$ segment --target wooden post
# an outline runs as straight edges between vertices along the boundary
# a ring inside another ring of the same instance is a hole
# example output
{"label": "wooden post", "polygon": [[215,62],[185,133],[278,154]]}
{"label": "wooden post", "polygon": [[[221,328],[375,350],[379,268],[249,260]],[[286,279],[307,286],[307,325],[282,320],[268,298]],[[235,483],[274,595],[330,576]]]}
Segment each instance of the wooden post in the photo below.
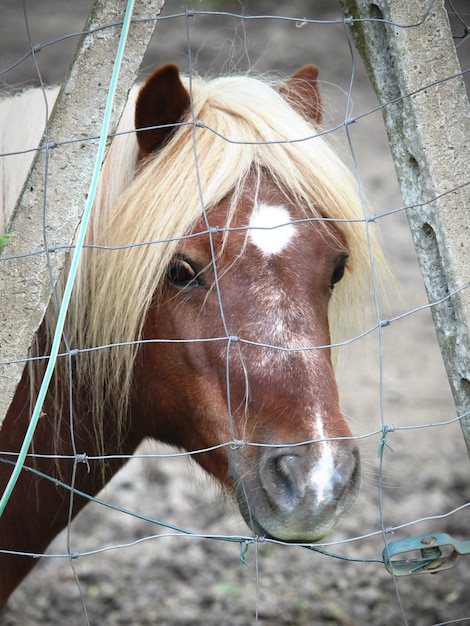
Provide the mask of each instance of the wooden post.
{"label": "wooden post", "polygon": [[440,346],[469,454],[470,450],[470,307],[470,195],[469,174],[470,152],[470,106],[463,81],[443,0],[373,0],[348,0],[342,2],[347,16],[352,18],[351,29],[383,109],[385,123],[403,197],[424,281]]}
{"label": "wooden post", "polygon": [[[97,0],[86,24],[73,62],[58,97],[48,127],[49,142],[59,143],[71,139],[84,139],[62,146],[48,149],[46,167],[46,150],[39,150],[8,229],[13,235],[1,251],[0,264],[0,363],[0,426],[12,400],[36,332],[40,326],[54,288],[66,262],[67,250],[73,243],[76,231],[82,216],[95,162],[97,141],[85,141],[84,138],[99,136],[115,57],[127,3],[111,0]],[[134,21],[130,29],[114,104],[112,127],[114,131],[138,72],[141,61],[153,34],[164,0],[136,0],[133,15]],[[46,234],[50,253],[30,254],[44,249],[43,229]],[[43,200],[47,192],[44,217],[43,212]],[[5,257],[18,257],[8,261]]]}

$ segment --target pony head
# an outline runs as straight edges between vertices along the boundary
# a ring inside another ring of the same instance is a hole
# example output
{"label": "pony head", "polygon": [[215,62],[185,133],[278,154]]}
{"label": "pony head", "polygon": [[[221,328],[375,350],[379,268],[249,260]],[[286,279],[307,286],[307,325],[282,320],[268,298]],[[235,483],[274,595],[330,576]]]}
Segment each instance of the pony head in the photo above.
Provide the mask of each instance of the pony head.
{"label": "pony head", "polygon": [[353,178],[318,131],[322,110],[315,66],[304,66],[278,87],[252,77],[182,78],[174,64],[156,70],[132,99],[137,132],[115,138],[104,168],[84,261],[66,332],[71,348],[80,348],[74,371],[77,389],[85,389],[103,451],[110,453],[112,426],[123,443],[132,430],[133,441],[149,436],[185,449],[235,496],[245,520],[256,533],[288,541],[314,541],[325,535],[353,500],[359,486],[359,452],[340,409],[331,358],[331,328],[362,307],[361,298],[370,275],[371,246],[375,246]]}

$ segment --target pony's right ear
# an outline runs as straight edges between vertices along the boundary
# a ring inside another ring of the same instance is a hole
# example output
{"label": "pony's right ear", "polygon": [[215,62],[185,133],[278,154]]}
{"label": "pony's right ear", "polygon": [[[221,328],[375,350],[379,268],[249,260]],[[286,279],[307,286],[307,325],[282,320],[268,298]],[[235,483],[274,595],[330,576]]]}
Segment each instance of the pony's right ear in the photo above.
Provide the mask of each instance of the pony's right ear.
{"label": "pony's right ear", "polygon": [[135,122],[136,134],[141,156],[144,157],[161,147],[164,142],[172,135],[175,129],[173,125],[179,121],[190,106],[189,95],[180,78],[178,67],[173,64],[167,64],[157,69],[145,82],[141,88],[136,101]]}

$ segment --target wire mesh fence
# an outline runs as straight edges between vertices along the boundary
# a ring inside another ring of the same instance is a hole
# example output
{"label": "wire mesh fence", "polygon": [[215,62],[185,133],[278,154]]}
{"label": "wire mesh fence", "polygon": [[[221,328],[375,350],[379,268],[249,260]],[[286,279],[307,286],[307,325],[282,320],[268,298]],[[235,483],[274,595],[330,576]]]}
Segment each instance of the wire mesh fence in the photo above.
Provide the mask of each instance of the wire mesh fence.
{"label": "wire mesh fence", "polygon": [[[413,624],[470,623],[470,608],[465,588],[470,564],[464,557],[454,568],[435,576],[391,577],[381,562],[385,541],[444,531],[458,540],[468,541],[468,460],[442,363],[376,100],[355,50],[340,7],[330,3],[257,3],[255,9],[228,2],[187,6],[167,0],[152,44],[142,64],[142,77],[162,62],[177,62],[183,72],[217,75],[238,72],[289,74],[303,63],[314,62],[320,67],[320,83],[325,105],[324,126],[332,143],[359,177],[381,229],[384,245],[399,285],[400,297],[393,290],[386,322],[365,338],[343,347],[338,374],[342,404],[362,453],[362,487],[357,501],[318,548],[346,559],[337,559],[298,546],[252,536],[234,508],[188,460],[189,455],[146,443],[108,486],[50,546],[48,553],[14,595],[0,618],[0,624],[66,623],[147,624]],[[93,3],[48,2],[24,5],[32,40],[27,40],[23,8],[14,2],[5,4],[0,53],[4,86],[38,84],[38,70],[45,85],[60,82],[71,59],[77,36]],[[468,14],[464,2],[447,4],[463,69],[468,68]],[[32,64],[31,45],[36,46],[38,69]],[[93,462],[81,455],[76,463]],[[352,150],[346,139],[346,119]]]}

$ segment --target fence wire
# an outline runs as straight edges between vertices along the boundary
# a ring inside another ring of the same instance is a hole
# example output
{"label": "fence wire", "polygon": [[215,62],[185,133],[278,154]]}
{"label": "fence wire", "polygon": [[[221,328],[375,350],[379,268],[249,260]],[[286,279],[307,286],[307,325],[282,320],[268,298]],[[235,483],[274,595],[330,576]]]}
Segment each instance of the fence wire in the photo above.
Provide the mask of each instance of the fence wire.
{"label": "fence wire", "polygon": [[[96,498],[83,493],[91,502],[52,544],[45,557],[15,593],[0,618],[0,625],[37,623],[176,624],[423,624],[470,623],[470,607],[465,583],[470,573],[470,557],[438,576],[393,577],[384,569],[382,552],[388,541],[431,533],[446,533],[462,541],[468,541],[470,490],[468,478],[468,458],[434,334],[429,310],[440,303],[427,302],[405,218],[406,210],[419,211],[421,206],[405,207],[401,202],[379,110],[339,7],[329,2],[256,2],[256,10],[228,1],[189,4],[167,0],[156,30],[155,39],[142,65],[142,77],[164,62],[177,62],[182,72],[218,75],[232,72],[289,73],[310,61],[318,65],[325,108],[324,133],[350,164],[374,210],[365,209],[365,221],[378,223],[400,290],[399,298],[393,290],[389,310],[375,293],[376,319],[361,333],[338,343],[342,353],[337,372],[343,407],[360,448],[364,465],[360,497],[327,537],[313,546],[286,543],[252,535],[228,501],[186,460],[215,448],[179,452],[146,441],[125,467]],[[22,5],[6,0],[0,40],[0,77],[7,92],[18,85],[41,85],[61,82],[92,1],[77,3],[50,0]],[[470,53],[468,7],[462,2],[448,2],[447,6],[463,71],[468,73]],[[74,470],[82,464],[93,466],[103,458],[80,450],[72,458]],[[70,491],[72,499],[82,494],[72,486],[51,475],[52,482]],[[2,449],[1,461],[13,465],[18,455]],[[4,271],[15,258],[0,256],[0,271]],[[219,446],[255,445],[232,438]],[[235,339],[228,335],[211,339],[229,343]],[[27,460],[44,457],[31,451]],[[23,471],[36,472],[32,461]],[[29,22],[30,38],[26,36],[25,19]],[[124,455],[107,456],[110,462]]]}

